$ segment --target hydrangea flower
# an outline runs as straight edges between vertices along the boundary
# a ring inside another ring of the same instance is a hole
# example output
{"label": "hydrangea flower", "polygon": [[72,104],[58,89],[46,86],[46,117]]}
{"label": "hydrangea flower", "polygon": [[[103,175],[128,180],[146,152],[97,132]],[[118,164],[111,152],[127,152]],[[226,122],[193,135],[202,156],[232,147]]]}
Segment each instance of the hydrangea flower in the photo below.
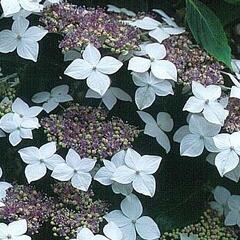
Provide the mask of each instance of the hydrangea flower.
{"label": "hydrangea flower", "polygon": [[153,219],[147,216],[141,216],[143,212],[143,208],[141,203],[137,196],[133,194],[129,194],[121,203],[121,210],[115,210],[107,214],[104,218],[109,222],[113,222],[119,227],[123,234],[123,240],[137,240],[136,232],[142,239],[151,240],[155,240],[160,238],[160,231],[157,225],[153,220]]}
{"label": "hydrangea flower", "polygon": [[85,97],[88,98],[93,98],[102,99],[103,102],[108,109],[109,110],[110,110],[114,107],[117,102],[117,100],[132,102],[132,100],[131,96],[121,89],[117,87],[110,87],[105,93],[102,97],[99,93],[98,93],[90,89],[87,92]]}
{"label": "hydrangea flower", "polygon": [[221,103],[218,102],[218,100],[221,96],[221,88],[220,86],[212,85],[205,87],[201,84],[197,82],[193,81],[192,84],[192,91],[194,95],[189,98],[184,107],[183,110],[186,111],[193,113],[201,113],[201,111],[203,115],[209,122],[223,126],[225,120],[228,115],[228,110],[225,110]]}
{"label": "hydrangea flower", "polygon": [[12,26],[12,30],[4,30],[0,32],[0,52],[5,53],[14,52],[17,48],[17,54],[22,58],[31,60],[35,62],[37,62],[38,55],[39,51],[39,46],[38,41],[39,41],[49,32],[39,27],[34,26],[29,28],[29,21],[23,18],[17,18],[19,19],[15,20]]}
{"label": "hydrangea flower", "polygon": [[102,96],[106,92],[110,85],[111,81],[108,75],[115,73],[121,68],[123,64],[118,60],[114,58],[109,56],[104,56],[102,59],[101,57],[100,51],[91,44],[89,44],[84,51],[82,55],[84,59],[77,59],[72,62],[65,71],[64,73],[72,78],[80,80],[87,79],[87,84],[89,88],[98,93]]}
{"label": "hydrangea flower", "polygon": [[0,127],[4,132],[9,133],[9,140],[12,145],[15,146],[20,143],[22,139],[31,139],[33,138],[32,134],[32,130],[40,127],[38,119],[36,116],[42,111],[42,107],[29,107],[24,101],[19,98],[18,98],[13,102],[12,107],[12,112],[10,113],[5,114],[0,120]]}
{"label": "hydrangea flower", "polygon": [[194,114],[190,116],[189,125],[190,126],[183,126],[176,131],[174,135],[174,141],[179,142],[180,144],[180,153],[182,156],[186,156],[195,157],[201,155],[204,149],[204,146],[207,150],[212,151],[217,151],[215,148],[213,141],[213,137],[217,135],[220,131],[221,130],[221,126],[208,122],[203,116],[195,114]]}
{"label": "hydrangea flower", "polygon": [[0,239],[3,240],[8,240],[10,239],[15,240],[19,239],[24,240],[31,240],[31,237],[30,237],[24,234],[27,232],[27,221],[23,219],[21,220],[15,221],[8,224],[8,225],[4,223],[0,223]]}
{"label": "hydrangea flower", "polygon": [[177,81],[177,70],[174,64],[171,62],[167,60],[163,60],[166,56],[166,50],[163,44],[155,43],[150,43],[145,46],[145,48],[146,54],[148,58],[142,57],[133,57],[129,60],[128,69],[138,73],[143,73],[151,69],[153,75],[157,78],[162,79],[166,79],[170,80]]}
{"label": "hydrangea flower", "polygon": [[239,163],[240,147],[240,132],[235,132],[231,134],[223,133],[219,134],[213,138],[214,143],[217,148],[219,153],[216,155],[215,160],[215,164],[221,176],[222,176],[228,172],[229,172],[235,168],[236,168]]}
{"label": "hydrangea flower", "polygon": [[85,158],[81,159],[79,155],[72,149],[70,149],[66,157],[66,161],[65,163],[61,163],[59,164],[54,168],[51,176],[56,179],[62,181],[67,181],[71,180],[72,186],[83,191],[87,191],[90,185],[92,180],[92,176],[89,172],[93,169],[96,163],[96,160]]}
{"label": "hydrangea flower", "polygon": [[36,94],[32,97],[32,101],[35,103],[43,103],[42,108],[48,113],[49,113],[55,109],[59,104],[60,103],[68,102],[73,100],[72,96],[71,96],[68,94],[69,90],[69,86],[67,85],[61,85],[56,87],[55,87],[49,92],[43,91],[45,92],[40,92]]}
{"label": "hydrangea flower", "polygon": [[133,73],[132,76],[133,80],[135,84],[138,88],[135,93],[135,101],[138,108],[138,109],[142,110],[152,105],[156,98],[156,94],[158,96],[166,96],[170,94],[173,95],[174,93],[172,88],[172,84],[167,80],[163,79],[159,79],[155,77],[152,73],[144,72],[146,73]]}
{"label": "hydrangea flower", "polygon": [[94,177],[94,181],[95,180],[106,186],[111,185],[114,193],[118,194],[120,193],[124,195],[128,195],[132,192],[133,188],[131,184],[122,184],[112,180],[112,178],[115,172],[117,171],[118,167],[123,166],[125,165],[124,158],[125,160],[126,151],[122,150],[114,155],[111,159],[111,161],[105,160],[103,160],[104,166],[105,167],[101,167],[97,172]]}
{"label": "hydrangea flower", "polygon": [[46,175],[47,169],[52,170],[58,165],[64,163],[64,159],[60,156],[56,154],[56,144],[55,142],[52,142],[45,144],[38,149],[37,147],[28,147],[21,149],[18,151],[23,161],[27,164],[28,164],[25,169],[25,174],[29,184],[34,181],[35,181],[40,179]]}
{"label": "hydrangea flower", "polygon": [[144,130],[144,134],[148,135],[152,137],[156,138],[157,142],[165,149],[167,153],[169,152],[171,148],[169,139],[165,132],[170,132],[173,128],[174,123],[172,117],[167,113],[163,112],[159,112],[157,116],[157,121],[148,113],[141,111],[137,112],[140,117],[146,124]]}
{"label": "hydrangea flower", "polygon": [[119,183],[123,184],[127,184],[132,183],[134,190],[142,194],[152,197],[154,196],[156,187],[156,183],[155,179],[152,174],[156,172],[158,169],[162,159],[161,157],[157,156],[146,155],[142,156],[134,150],[129,148],[126,153],[125,160],[125,165],[118,167],[111,179]]}
{"label": "hydrangea flower", "polygon": [[12,1],[5,0],[1,0],[1,5],[3,9],[4,16],[8,16],[14,14],[18,12],[22,9],[23,9],[30,12],[39,12],[43,9],[43,5],[39,3],[42,1],[40,0],[10,0]]}
{"label": "hydrangea flower", "polygon": [[228,206],[230,210],[226,216],[225,221],[225,225],[230,226],[238,225],[239,228],[240,226],[240,196],[238,195],[232,195],[228,200]]}
{"label": "hydrangea flower", "polygon": [[160,43],[162,43],[162,41],[170,37],[170,35],[177,35],[182,33],[186,31],[184,29],[177,26],[164,26],[158,21],[152,18],[148,17],[143,17],[145,18],[137,20],[134,22],[130,24],[144,30],[148,30],[149,32],[149,36],[153,38],[159,42]]}

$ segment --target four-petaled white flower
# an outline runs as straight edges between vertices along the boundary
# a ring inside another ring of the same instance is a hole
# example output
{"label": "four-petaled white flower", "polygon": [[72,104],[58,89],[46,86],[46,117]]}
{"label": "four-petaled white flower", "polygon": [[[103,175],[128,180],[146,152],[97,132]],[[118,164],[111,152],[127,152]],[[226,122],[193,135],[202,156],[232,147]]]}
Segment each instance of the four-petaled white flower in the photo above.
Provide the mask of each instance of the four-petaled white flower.
{"label": "four-petaled white flower", "polygon": [[42,29],[44,28],[34,26],[29,28],[29,22],[27,19],[23,18],[17,18],[19,19],[15,20],[12,26],[12,30],[4,30],[0,32],[0,52],[5,53],[14,52],[17,48],[17,54],[21,57],[25,59],[31,60],[35,62],[37,61],[39,50],[39,46],[38,41],[40,41],[48,32],[49,31]]}
{"label": "four-petaled white flower", "polygon": [[236,168],[239,163],[240,147],[240,132],[235,132],[231,134],[223,133],[219,134],[213,138],[214,143],[217,148],[219,153],[216,155],[215,160],[215,164],[221,176],[222,176],[228,172],[229,172],[235,168]]}
{"label": "four-petaled white flower", "polygon": [[169,152],[171,148],[169,139],[165,132],[169,132],[172,130],[173,126],[173,120],[169,114],[164,112],[159,112],[157,116],[157,121],[148,113],[142,111],[138,111],[137,113],[146,124],[144,130],[144,134],[148,135],[152,137],[156,138],[157,142],[165,149],[167,153]]}
{"label": "four-petaled white flower", "polygon": [[182,33],[185,31],[184,29],[177,26],[164,26],[163,24],[156,20],[149,17],[145,17],[142,19],[137,20],[134,22],[130,24],[134,26],[148,31],[149,31],[149,36],[153,38],[159,42],[160,43],[162,43],[162,41],[170,37],[170,35],[177,35]]}
{"label": "four-petaled white flower", "polygon": [[43,5],[39,3],[42,1],[40,0],[10,0],[12,1],[6,0],[1,0],[1,5],[3,9],[3,12],[4,16],[8,16],[19,12],[22,8],[23,9],[30,12],[39,12],[43,9]]}
{"label": "four-petaled white flower", "polygon": [[228,214],[227,214],[224,222],[226,226],[231,226],[238,225],[239,228],[240,226],[240,196],[238,195],[232,195],[228,200],[228,204],[229,210]]}
{"label": "four-petaled white flower", "polygon": [[25,174],[28,181],[28,183],[38,180],[45,176],[48,167],[49,170],[53,170],[57,165],[65,162],[63,158],[55,153],[56,153],[56,144],[55,142],[51,142],[44,145],[39,148],[35,147],[28,147],[21,149],[18,151],[23,161],[27,164],[28,164],[25,169]]}
{"label": "four-petaled white flower", "polygon": [[218,100],[221,96],[221,88],[220,86],[212,85],[205,87],[201,84],[197,82],[193,81],[192,84],[192,91],[194,95],[189,98],[184,107],[183,110],[193,113],[203,113],[203,115],[209,122],[223,126],[225,120],[228,115],[228,110],[225,110],[222,104],[218,102]]}
{"label": "four-petaled white flower", "polygon": [[201,155],[204,149],[204,147],[209,151],[213,152],[216,151],[215,148],[213,141],[213,137],[217,135],[220,131],[221,130],[221,126],[208,122],[203,116],[196,114],[194,114],[190,116],[189,125],[189,127],[185,125],[178,129],[174,135],[174,141],[179,142],[180,144],[180,153],[182,156],[186,156],[195,157]]}
{"label": "four-petaled white flower", "polygon": [[135,84],[139,87],[136,91],[135,96],[135,101],[138,108],[138,109],[142,110],[152,105],[156,98],[156,94],[158,96],[166,96],[170,94],[172,95],[174,94],[173,92],[172,85],[168,80],[155,78],[151,71],[150,74],[148,72],[142,73],[137,73],[133,72],[132,77]]}
{"label": "four-petaled white flower", "polygon": [[71,182],[72,186],[83,191],[87,191],[90,185],[92,180],[92,176],[89,172],[93,169],[96,163],[96,160],[85,158],[81,159],[78,153],[72,149],[70,149],[66,157],[66,162],[64,163],[59,164],[54,168],[51,176],[56,179],[62,181],[67,181],[71,180]]}
{"label": "four-petaled white flower", "polygon": [[72,62],[65,71],[65,74],[75,79],[82,80],[87,79],[87,84],[89,88],[98,93],[102,96],[106,92],[110,85],[111,81],[108,75],[115,73],[122,67],[123,63],[116,59],[112,57],[108,56],[101,58],[101,55],[98,49],[91,44],[89,44],[84,51],[82,55],[83,59],[77,59]]}
{"label": "four-petaled white flower", "polygon": [[25,235],[27,231],[27,221],[24,219],[20,219],[22,220],[15,221],[8,224],[8,225],[4,223],[0,223],[0,239],[3,240],[31,240],[31,237]]}
{"label": "four-petaled white flower", "polygon": [[175,65],[171,62],[167,60],[163,60],[166,56],[166,49],[163,44],[155,43],[149,43],[151,44],[147,44],[145,48],[146,54],[148,58],[140,57],[134,57],[129,60],[128,69],[138,73],[143,73],[151,69],[152,72],[155,77],[161,79],[165,79],[177,81],[177,70]]}
{"label": "four-petaled white flower", "polygon": [[225,188],[221,186],[217,186],[213,191],[215,201],[210,202],[210,204],[211,208],[218,212],[218,214],[222,216],[224,215],[226,216],[229,210],[228,205],[228,201],[231,195],[231,193]]}
{"label": "four-petaled white flower", "polygon": [[116,87],[111,87],[105,92],[106,93],[102,96],[98,93],[90,89],[88,90],[86,94],[86,98],[97,98],[97,99],[101,98],[106,107],[110,110],[112,109],[117,102],[117,98],[118,99],[122,101],[127,101],[132,102],[132,100],[131,96],[121,89]]}
{"label": "four-petaled white flower", "polygon": [[123,239],[123,235],[121,231],[117,225],[113,222],[109,222],[108,224],[104,226],[103,231],[103,232],[105,236],[97,234],[98,235],[94,235],[92,231],[90,229],[86,228],[79,228],[77,232],[77,238],[71,240],[121,240]]}
{"label": "four-petaled white flower", "polygon": [[107,4],[108,9],[107,10],[108,12],[121,13],[131,17],[133,17],[137,15],[132,11],[129,10],[125,8],[118,8],[117,6],[109,4],[108,6]]}
{"label": "four-petaled white flower", "polygon": [[13,102],[12,107],[12,112],[10,113],[5,114],[0,120],[0,127],[4,132],[9,133],[9,140],[12,145],[15,146],[20,143],[22,139],[31,139],[33,138],[32,134],[32,130],[34,129],[38,129],[40,126],[38,118],[36,116],[42,111],[42,107],[30,107],[23,101],[19,98],[18,98]]}
{"label": "four-petaled white flower", "polygon": [[127,184],[132,183],[134,190],[142,194],[152,197],[154,196],[156,187],[156,182],[154,177],[152,174],[156,172],[158,169],[162,159],[161,157],[157,156],[146,155],[142,156],[134,150],[129,148],[126,153],[125,160],[125,165],[118,167],[111,179],[122,184]]}
{"label": "four-petaled white flower", "polygon": [[[0,181],[0,201],[4,200],[4,199],[6,196],[6,190],[10,188],[11,186],[12,188],[12,185],[6,182],[4,182]],[[1,166],[0,169],[0,178],[2,177],[3,173]],[[4,203],[0,202],[1,205]]]}
{"label": "four-petaled white flower", "polygon": [[107,186],[112,185],[112,189],[114,193],[118,194],[120,193],[124,195],[129,195],[132,191],[133,189],[132,184],[122,184],[112,180],[112,178],[115,172],[117,171],[118,167],[123,166],[125,165],[125,161],[124,161],[126,153],[126,151],[122,150],[121,151],[115,154],[111,159],[111,161],[105,160],[103,160],[104,164],[104,167],[100,168],[94,177],[94,181],[95,180],[99,182],[103,185]]}
{"label": "four-petaled white flower", "polygon": [[114,210],[103,217],[109,222],[113,222],[119,227],[123,234],[123,240],[136,240],[137,233],[142,239],[151,240],[155,240],[160,238],[160,231],[157,225],[153,220],[153,219],[147,216],[141,216],[143,212],[143,208],[141,203],[137,196],[133,194],[129,194],[121,203],[121,210]]}
{"label": "four-petaled white flower", "polygon": [[69,86],[67,85],[61,85],[56,87],[55,87],[49,92],[43,91],[45,92],[40,92],[36,94],[32,97],[32,101],[35,103],[43,103],[42,108],[48,113],[49,113],[55,109],[59,104],[60,103],[69,102],[67,101],[71,101],[74,99],[68,94],[69,90]]}

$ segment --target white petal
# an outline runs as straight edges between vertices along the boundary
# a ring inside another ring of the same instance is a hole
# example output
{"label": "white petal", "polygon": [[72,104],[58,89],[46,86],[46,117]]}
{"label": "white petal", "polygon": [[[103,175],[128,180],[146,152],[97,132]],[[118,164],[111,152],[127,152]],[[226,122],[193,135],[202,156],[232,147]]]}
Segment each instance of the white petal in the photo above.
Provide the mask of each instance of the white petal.
{"label": "white petal", "polygon": [[159,144],[164,148],[167,153],[170,151],[171,147],[169,139],[167,135],[160,129],[157,132],[157,134],[156,139]]}
{"label": "white petal", "polygon": [[74,169],[78,169],[80,164],[81,159],[79,155],[75,150],[71,149],[70,148],[66,156],[66,162],[70,167]]}
{"label": "white petal", "polygon": [[59,103],[54,100],[56,99],[51,99],[49,100],[45,103],[44,103],[42,107],[43,107],[44,110],[48,113],[49,113],[58,107]]}
{"label": "white petal", "polygon": [[23,38],[25,38],[29,39],[33,41],[40,41],[48,32],[48,31],[44,29],[39,27],[34,26],[32,27],[31,27],[24,33]]}
{"label": "white petal", "polygon": [[14,130],[16,131],[11,132],[9,136],[9,140],[12,145],[15,146],[19,144],[22,140],[21,136],[20,135],[20,131],[18,130]]}
{"label": "white petal", "polygon": [[115,182],[113,182],[112,185],[112,189],[115,194],[121,194],[125,196],[127,196],[132,193],[133,189],[132,184],[122,184]]}
{"label": "white petal", "polygon": [[176,142],[180,143],[185,136],[189,134],[190,134],[189,127],[188,125],[183,125],[185,126],[180,127],[175,133],[173,137],[173,140]]}
{"label": "white petal", "polygon": [[111,161],[116,167],[116,168],[121,166],[125,164],[124,159],[125,161],[126,151],[124,150],[122,150],[113,155],[112,159],[111,157]]}
{"label": "white petal", "polygon": [[156,28],[160,25],[160,23],[152,18],[148,17],[144,17],[143,19],[135,21],[134,24],[136,27],[146,30],[152,30]]}
{"label": "white petal", "polygon": [[113,175],[111,179],[119,183],[123,184],[127,184],[132,182],[135,177],[135,171],[131,169],[126,166],[120,166]]}
{"label": "white petal", "polygon": [[20,42],[17,47],[17,54],[21,57],[25,59],[32,60],[32,61],[37,62],[38,55],[39,51],[39,44],[37,42],[27,39],[21,39]]}
{"label": "white petal", "polygon": [[240,88],[235,86],[232,86],[230,96],[231,97],[240,99]]}
{"label": "white petal", "polygon": [[156,95],[161,96],[165,96],[170,95],[168,94],[174,95],[173,89],[172,88],[172,84],[167,80],[163,80],[165,81],[162,81],[158,83],[153,84],[152,87],[154,90]]}
{"label": "white petal", "polygon": [[231,146],[230,138],[230,134],[224,133],[220,133],[222,134],[219,134],[213,138],[215,146],[220,150],[225,150],[230,148]]}
{"label": "white petal", "polygon": [[221,204],[227,204],[227,202],[229,198],[231,195],[231,193],[225,188],[221,186],[218,186],[214,189],[213,194],[214,192],[214,197],[217,202]]}
{"label": "white petal", "polygon": [[137,220],[136,225],[136,230],[140,237],[147,240],[152,240],[159,239],[161,234],[160,235],[160,231],[157,225],[153,220],[153,219],[147,216],[144,216]]}
{"label": "white petal", "polygon": [[62,164],[60,164],[55,167],[51,175],[54,178],[61,181],[69,181],[72,177],[74,173],[74,170],[66,164],[64,163]]}
{"label": "white petal", "polygon": [[228,172],[229,172],[235,168],[236,168],[239,162],[239,158],[237,154],[232,150],[225,150],[219,153],[218,153],[215,159],[215,164],[221,176],[222,176]]}
{"label": "white petal", "polygon": [[25,147],[27,148],[20,149],[18,152],[20,155],[23,161],[27,164],[31,164],[36,163],[40,161],[40,156],[39,149],[35,147]]}
{"label": "white petal", "polygon": [[232,148],[233,146],[235,151],[239,156],[240,154],[240,132],[235,132],[231,134],[230,137],[230,141]]}
{"label": "white petal", "polygon": [[233,210],[229,212],[226,217],[224,223],[226,226],[233,226],[237,224],[238,216],[239,218],[239,213],[237,211],[233,211]]}
{"label": "white petal", "polygon": [[32,130],[30,129],[25,129],[21,128],[20,131],[20,137],[24,139],[33,139]]}
{"label": "white petal", "polygon": [[91,44],[89,44],[85,49],[83,53],[83,59],[91,65],[93,66],[97,66],[98,62],[99,63],[101,56],[101,55],[98,49],[96,48]]}
{"label": "white petal", "polygon": [[33,118],[40,114],[41,111],[43,110],[42,107],[34,106],[29,108],[27,113],[25,113],[24,117]]}
{"label": "white petal", "polygon": [[91,230],[90,230],[87,228],[84,228],[80,229],[80,230],[77,235],[77,239],[86,240],[93,240],[91,239],[95,236],[94,235]]}
{"label": "white petal", "polygon": [[136,233],[135,226],[134,224],[130,222],[129,224],[124,226],[120,228],[123,234],[123,240],[134,240],[138,239],[136,237]]}
{"label": "white petal", "polygon": [[111,222],[109,223],[103,228],[103,232],[106,236],[107,237],[112,240],[122,240],[123,235],[121,231],[117,226],[115,223]]}
{"label": "white petal", "polygon": [[39,151],[40,153],[41,159],[45,159],[49,158],[53,156],[54,153],[55,155],[56,149],[56,143],[54,142],[49,142],[51,143],[44,144],[44,145],[40,147]]}
{"label": "white petal", "polygon": [[104,56],[106,57],[103,57],[97,65],[97,70],[103,73],[104,74],[112,74],[118,71],[123,65],[124,64],[120,61],[114,58],[109,56]]}
{"label": "white petal", "polygon": [[139,170],[145,173],[146,174],[151,174],[155,173],[158,169],[162,159],[160,156],[146,155],[145,155],[141,157],[141,167],[139,167]]}
{"label": "white petal", "polygon": [[170,132],[173,128],[174,123],[172,118],[171,115],[165,112],[159,112],[157,116],[157,123],[160,128],[164,131],[166,132]]}
{"label": "white petal", "polygon": [[16,98],[12,105],[12,111],[15,113],[19,113],[17,114],[22,115],[24,116],[28,113],[29,109],[29,107],[22,99],[18,98]]}
{"label": "white petal", "polygon": [[125,160],[126,165],[132,169],[137,170],[138,170],[138,166],[141,160],[141,155],[137,152],[134,150],[130,148],[128,148],[126,153]]}
{"label": "white petal", "polygon": [[150,43],[152,44],[147,44],[146,47],[146,52],[151,59],[158,60],[163,59],[166,55],[166,49],[164,45],[163,44],[155,43]]}
{"label": "white petal", "polygon": [[124,215],[128,217],[128,218],[132,220],[136,220],[142,215],[143,209],[142,205],[140,201],[136,195],[132,194],[129,195],[123,199],[120,206],[121,206],[121,209]]}
{"label": "white petal", "polygon": [[153,74],[156,78],[162,79],[166,79],[170,80],[177,81],[177,70],[175,65],[171,62],[167,60],[157,60],[151,63],[151,70]]}
{"label": "white petal", "polygon": [[91,171],[94,167],[97,161],[93,159],[88,158],[84,158],[82,159],[81,159],[78,167],[77,170],[82,172],[87,173]]}
{"label": "white petal", "polygon": [[132,99],[130,95],[121,89],[116,87],[112,87],[110,88],[112,92],[116,98],[122,101],[127,101],[132,102]]}
{"label": "white petal", "polygon": [[135,93],[135,98],[136,104],[138,108],[138,109],[142,110],[152,105],[155,100],[156,96],[155,97],[155,92],[152,87],[148,86],[144,86],[146,87],[141,87],[137,89]]}
{"label": "white petal", "polygon": [[30,183],[37,180],[41,179],[46,174],[47,170],[47,169],[44,163],[42,163],[38,162],[40,163],[30,164],[32,165],[27,165],[25,169],[25,174],[28,181],[28,183]]}
{"label": "white petal", "polygon": [[68,66],[64,73],[66,75],[71,77],[75,79],[81,79],[79,80],[85,79],[90,75],[93,70],[93,67],[87,62],[82,59],[76,59]]}
{"label": "white petal", "polygon": [[195,81],[192,81],[192,91],[195,97],[199,98],[197,99],[207,100],[206,93],[207,95],[206,90],[206,89],[202,84]]}
{"label": "white petal", "polygon": [[152,38],[156,39],[159,43],[162,43],[162,41],[170,37],[170,35],[166,32],[160,28],[157,28],[149,32],[149,34]]}
{"label": "white petal", "polygon": [[151,175],[143,174],[139,174],[141,175],[137,175],[133,182],[133,187],[136,192],[137,190],[137,192],[147,196],[153,197],[155,193],[156,187],[156,183],[155,178]]}
{"label": "white petal", "polygon": [[21,7],[26,10],[32,12],[39,12],[43,9],[43,5],[39,4],[39,1],[33,1],[25,0],[21,0]]}
{"label": "white petal", "polygon": [[11,1],[7,0],[1,0],[1,5],[3,10],[4,16],[8,16],[13,14],[19,12],[21,8],[19,4],[18,0],[13,0]]}
{"label": "white petal", "polygon": [[104,218],[105,218],[107,222],[114,222],[118,227],[122,227],[130,224],[131,222],[131,220],[125,216],[122,212],[123,211],[117,210],[115,210],[111,212],[104,216]]}
{"label": "white petal", "polygon": [[111,82],[110,78],[106,75],[98,71],[93,71],[87,79],[87,84],[89,88],[90,88],[101,95],[102,96],[103,96],[109,87],[111,83]]}
{"label": "white petal", "polygon": [[4,30],[0,32],[0,52],[3,53],[7,53],[12,52],[17,48],[18,40],[17,42],[17,37],[15,33],[9,30]]}
{"label": "white petal", "polygon": [[191,96],[188,100],[184,106],[183,111],[187,111],[193,113],[200,113],[203,109],[205,105],[205,101],[197,98],[193,96]]}
{"label": "white petal", "polygon": [[23,18],[18,18],[18,19],[14,21],[12,27],[12,31],[18,35],[20,35],[22,37],[25,32],[27,29],[29,25],[29,21],[27,19]]}
{"label": "white petal", "polygon": [[107,186],[112,184],[114,182],[111,179],[111,178],[113,174],[113,173],[109,171],[106,167],[101,167],[103,168],[100,168],[94,177],[94,181],[95,180],[99,182],[103,185]]}
{"label": "white petal", "polygon": [[135,72],[132,72],[132,78],[134,82],[135,85],[140,87],[144,87],[145,86],[151,82],[150,76],[148,72],[139,73]]}
{"label": "white petal", "polygon": [[148,71],[148,69],[149,69],[151,65],[151,61],[148,59],[141,57],[134,57],[130,59],[129,62],[128,66],[128,70],[131,70],[138,73],[142,73]]}
{"label": "white petal", "polygon": [[50,96],[50,93],[48,92],[40,92],[36,94],[32,97],[32,101],[35,103],[42,103],[48,100],[49,100]]}
{"label": "white petal", "polygon": [[229,198],[228,202],[228,205],[230,209],[235,210],[240,210],[240,196],[238,195],[233,195]]}
{"label": "white petal", "polygon": [[12,235],[17,237],[18,236],[25,234],[27,231],[27,221],[25,220],[18,220],[13,222],[8,225],[8,230]]}
{"label": "white petal", "polygon": [[144,134],[148,135],[155,138],[160,134],[160,135],[162,134],[162,130],[159,128],[157,124],[154,125],[146,124],[144,130]]}
{"label": "white petal", "polygon": [[187,134],[182,140],[180,146],[180,153],[182,156],[186,156],[195,157],[201,155],[204,149],[204,142],[200,135],[192,134]]}
{"label": "white petal", "polygon": [[72,186],[83,191],[88,191],[89,187],[91,183],[92,179],[91,175],[88,173],[78,172],[76,175],[75,173],[71,180]]}
{"label": "white petal", "polygon": [[44,162],[46,166],[49,170],[53,170],[54,168],[60,164],[65,163],[65,161],[60,155],[56,154],[53,155],[53,156],[45,160]]}
{"label": "white petal", "polygon": [[102,99],[103,102],[108,109],[111,110],[117,102],[117,99],[113,94],[110,89],[112,88],[109,88],[103,96]]}
{"label": "white petal", "polygon": [[[100,99],[104,96],[102,96],[96,92],[91,89],[88,89],[86,94],[85,97],[88,98],[93,98]],[[106,94],[109,90],[105,93]]]}
{"label": "white petal", "polygon": [[155,127],[157,127],[157,124],[154,118],[148,113],[141,111],[137,111],[137,112],[140,117],[145,123]]}

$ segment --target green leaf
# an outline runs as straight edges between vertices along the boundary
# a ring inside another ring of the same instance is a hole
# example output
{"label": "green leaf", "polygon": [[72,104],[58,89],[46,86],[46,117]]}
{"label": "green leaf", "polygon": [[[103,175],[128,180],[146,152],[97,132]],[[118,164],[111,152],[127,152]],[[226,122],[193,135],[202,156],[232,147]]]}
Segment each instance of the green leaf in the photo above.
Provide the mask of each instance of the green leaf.
{"label": "green leaf", "polygon": [[223,0],[226,2],[232,4],[240,4],[240,0]]}
{"label": "green leaf", "polygon": [[189,27],[194,37],[198,44],[202,45],[202,46],[207,52],[213,56],[218,60],[224,63],[231,68],[231,49],[228,44],[228,40],[225,33],[222,25],[220,21],[217,17],[212,10],[198,0],[186,0],[186,16]]}

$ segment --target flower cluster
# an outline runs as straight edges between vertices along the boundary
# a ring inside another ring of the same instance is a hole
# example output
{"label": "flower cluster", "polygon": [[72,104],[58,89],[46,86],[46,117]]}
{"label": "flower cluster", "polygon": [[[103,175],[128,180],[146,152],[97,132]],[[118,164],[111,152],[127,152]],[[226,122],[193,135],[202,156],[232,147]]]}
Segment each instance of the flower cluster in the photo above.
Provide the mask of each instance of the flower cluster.
{"label": "flower cluster", "polygon": [[59,46],[65,52],[75,48],[83,50],[90,42],[97,48],[103,47],[117,53],[126,52],[137,49],[139,44],[140,36],[140,31],[131,26],[124,24],[117,18],[105,12],[105,10],[100,8],[94,9],[89,9],[84,7],[80,7],[65,2],[48,7],[44,9],[41,21],[45,24],[45,28],[51,32],[62,34],[64,37]]}
{"label": "flower cluster", "polygon": [[40,192],[36,191],[34,187],[30,186],[18,185],[13,185],[13,187],[9,188],[6,193],[6,198],[3,200],[4,206],[0,208],[0,218],[1,218],[9,222],[20,219],[26,219],[28,224],[28,233],[31,235],[38,233],[40,229],[44,222],[48,221],[53,209],[53,201],[45,195]]}
{"label": "flower cluster", "polygon": [[190,34],[183,34],[181,35],[173,36],[163,41],[167,51],[167,55],[166,59],[172,62],[176,65],[178,72],[178,82],[188,86],[192,81],[196,81],[201,83],[206,86],[206,85],[217,84],[223,84],[224,82],[223,76],[221,74],[221,70],[223,69],[223,65],[216,60],[208,54],[198,46],[193,43],[189,35]]}
{"label": "flower cluster", "polygon": [[77,189],[72,187],[70,183],[57,183],[52,186],[54,192],[58,200],[51,215],[51,223],[54,236],[58,236],[63,237],[67,240],[76,236],[78,227],[87,227],[95,233],[99,233],[99,226],[103,219],[104,214],[108,211],[108,205],[106,202],[99,200],[93,200],[94,194],[92,190],[90,190],[87,192],[83,192]]}
{"label": "flower cluster", "polygon": [[225,227],[223,224],[223,219],[217,215],[215,211],[209,209],[205,211],[201,217],[199,222],[195,224],[190,225],[182,229],[176,229],[171,232],[166,232],[162,235],[161,240],[180,240],[180,237],[181,233],[186,233],[184,234],[190,235],[192,234],[197,236],[197,238],[195,239],[202,240],[208,239],[215,240],[236,240],[237,236],[233,230],[233,229]]}
{"label": "flower cluster", "polygon": [[111,120],[107,120],[107,114],[103,109],[83,106],[75,104],[65,110],[62,115],[51,115],[41,120],[41,123],[48,137],[48,141],[56,141],[60,147],[71,148],[78,152],[78,154],[82,157],[106,158],[111,156],[118,151],[131,146],[131,144],[138,135],[139,131],[135,127],[125,123],[121,119],[113,118]]}

